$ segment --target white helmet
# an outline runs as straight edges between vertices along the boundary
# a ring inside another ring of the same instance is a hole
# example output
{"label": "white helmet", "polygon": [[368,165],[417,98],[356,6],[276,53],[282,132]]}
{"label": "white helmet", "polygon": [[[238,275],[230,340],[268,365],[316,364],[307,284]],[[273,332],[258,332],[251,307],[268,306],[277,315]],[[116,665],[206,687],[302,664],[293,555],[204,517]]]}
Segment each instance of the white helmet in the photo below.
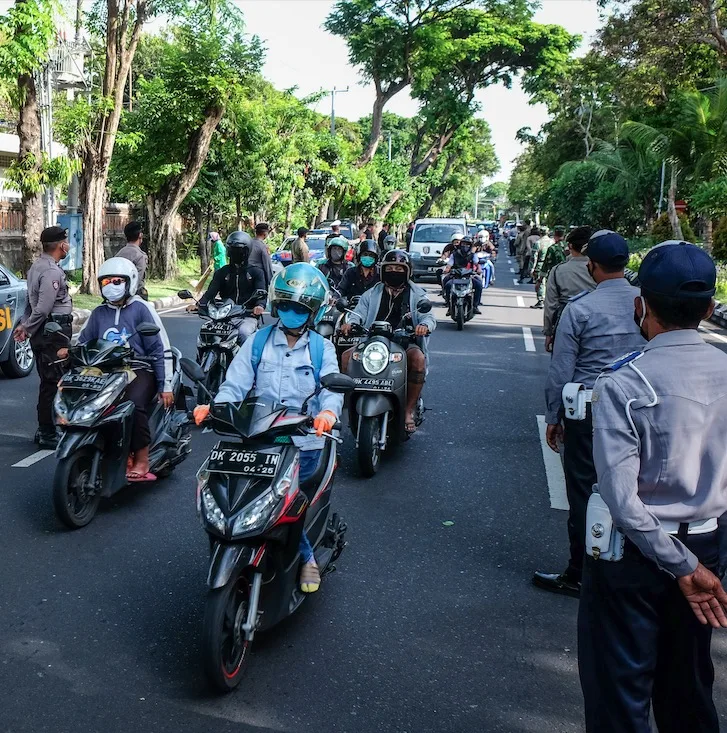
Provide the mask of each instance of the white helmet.
{"label": "white helmet", "polygon": [[121,277],[127,280],[127,296],[132,296],[136,295],[138,287],[138,273],[136,267],[130,260],[120,257],[112,257],[104,262],[99,269],[98,277],[99,285],[102,279],[108,277]]}
{"label": "white helmet", "polygon": [[464,235],[459,231],[457,231],[452,234],[450,238],[450,243],[456,240],[461,240]]}

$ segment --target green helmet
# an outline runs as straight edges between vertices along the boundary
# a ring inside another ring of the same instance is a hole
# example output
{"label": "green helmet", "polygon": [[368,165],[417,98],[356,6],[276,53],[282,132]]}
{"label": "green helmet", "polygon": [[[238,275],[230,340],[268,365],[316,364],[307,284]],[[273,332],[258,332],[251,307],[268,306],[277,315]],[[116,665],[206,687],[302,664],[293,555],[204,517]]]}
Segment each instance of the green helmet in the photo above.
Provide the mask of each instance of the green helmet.
{"label": "green helmet", "polygon": [[289,301],[298,303],[306,307],[311,313],[309,324],[316,325],[322,318],[327,308],[330,291],[326,277],[315,266],[305,263],[294,263],[275,275],[270,284],[269,289],[268,300],[272,316],[278,318],[277,305],[282,302]]}

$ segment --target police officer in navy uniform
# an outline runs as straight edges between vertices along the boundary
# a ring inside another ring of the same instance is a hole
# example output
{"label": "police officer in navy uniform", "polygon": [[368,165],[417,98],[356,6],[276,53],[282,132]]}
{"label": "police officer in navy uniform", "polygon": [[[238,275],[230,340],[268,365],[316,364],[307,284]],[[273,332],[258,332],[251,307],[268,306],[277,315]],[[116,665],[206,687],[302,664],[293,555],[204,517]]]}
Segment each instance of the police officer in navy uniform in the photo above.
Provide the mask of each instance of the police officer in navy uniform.
{"label": "police officer in navy uniform", "polygon": [[568,528],[570,551],[568,567],[563,573],[535,572],[532,580],[535,585],[545,590],[575,597],[579,595],[584,554],[585,510],[596,478],[592,452],[591,405],[587,404],[584,419],[571,419],[566,415],[562,398],[563,389],[567,383],[581,383],[588,395],[600,373],[619,356],[641,347],[644,341],[633,319],[633,301],[638,292],[624,277],[624,269],[629,257],[627,241],[617,233],[600,229],[591,236],[585,249],[588,271],[597,286],[592,292],[584,292],[570,299],[564,310],[558,325],[546,386],[546,439],[552,450],[559,451],[559,441],[563,441],[563,458],[567,495],[569,503]]}
{"label": "police officer in navy uniform", "polygon": [[[635,301],[635,319],[648,343],[639,351],[617,361],[596,383],[593,398],[594,453],[598,491],[611,513],[614,525],[625,535],[622,560],[612,562],[587,556],[584,570],[578,624],[580,677],[584,696],[587,733],[648,733],[650,701],[660,733],[718,733],[719,723],[712,697],[714,674],[710,651],[712,628],[727,627],[727,595],[720,584],[718,518],[727,511],[727,454],[723,442],[727,431],[727,355],[703,341],[697,330],[701,320],[712,315],[716,278],[715,264],[703,250],[685,242],[665,242],[648,252],[638,272],[642,290]],[[598,537],[603,525],[596,522],[587,536]]]}
{"label": "police officer in navy uniform", "polygon": [[58,263],[67,256],[69,249],[67,230],[56,226],[45,228],[41,234],[43,252],[30,268],[27,277],[28,297],[26,309],[19,326],[14,331],[14,340],[21,341],[30,338],[40,382],[37,412],[39,427],[34,440],[43,448],[54,448],[58,445],[53,414],[53,403],[57,389],[57,383],[64,370],[58,358],[67,355],[68,341],[58,335],[45,335],[44,330],[45,324],[50,321],[58,323],[62,329],[62,333],[70,339],[72,331],[72,302],[67,286],[66,275]]}

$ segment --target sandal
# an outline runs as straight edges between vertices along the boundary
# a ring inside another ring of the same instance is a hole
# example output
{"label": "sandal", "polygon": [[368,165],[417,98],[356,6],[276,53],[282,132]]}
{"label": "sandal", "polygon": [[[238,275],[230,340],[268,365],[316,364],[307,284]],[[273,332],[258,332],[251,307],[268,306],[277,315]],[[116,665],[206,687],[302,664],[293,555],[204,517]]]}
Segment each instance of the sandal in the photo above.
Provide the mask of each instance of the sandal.
{"label": "sandal", "polygon": [[409,436],[413,435],[417,430],[417,426],[414,420],[406,420],[405,423],[405,431]]}
{"label": "sandal", "polygon": [[148,483],[153,482],[157,480],[157,476],[152,473],[148,472],[146,474],[142,474],[136,471],[128,472],[126,476],[128,481],[132,483]]}
{"label": "sandal", "polygon": [[315,562],[309,562],[302,565],[300,573],[300,587],[302,592],[307,593],[313,593],[319,590],[321,579],[319,568]]}

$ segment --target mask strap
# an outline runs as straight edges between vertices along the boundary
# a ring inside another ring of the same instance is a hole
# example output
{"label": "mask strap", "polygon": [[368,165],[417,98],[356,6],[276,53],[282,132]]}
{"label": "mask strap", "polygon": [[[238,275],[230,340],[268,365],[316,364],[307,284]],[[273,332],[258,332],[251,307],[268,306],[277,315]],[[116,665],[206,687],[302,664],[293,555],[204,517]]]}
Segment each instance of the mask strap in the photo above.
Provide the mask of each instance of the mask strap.
{"label": "mask strap", "polygon": [[640,300],[642,305],[642,314],[641,318],[639,322],[639,328],[642,328],[645,319],[647,314],[647,308],[645,300],[643,296],[639,295]]}

